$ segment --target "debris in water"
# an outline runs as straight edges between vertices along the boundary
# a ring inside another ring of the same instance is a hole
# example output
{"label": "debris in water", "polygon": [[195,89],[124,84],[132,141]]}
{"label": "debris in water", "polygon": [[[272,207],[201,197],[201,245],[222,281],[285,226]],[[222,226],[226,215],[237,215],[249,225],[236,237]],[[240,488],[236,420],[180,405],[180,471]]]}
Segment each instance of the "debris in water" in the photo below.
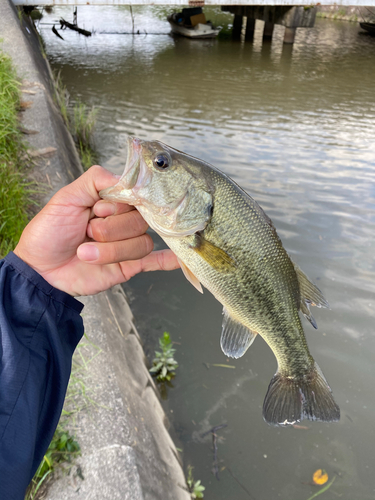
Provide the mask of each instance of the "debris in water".
{"label": "debris in water", "polygon": [[317,492],[315,493],[310,497],[306,500],[312,500],[329,489],[335,480],[336,478],[336,476],[334,476],[331,481],[324,486]]}
{"label": "debris in water", "polygon": [[213,446],[214,452],[214,456],[213,469],[215,477],[219,480],[218,458],[217,455],[218,448],[217,447],[217,438],[216,431],[222,428],[228,427],[227,426],[227,424],[221,424],[217,426],[216,426],[202,434],[201,437],[205,437],[207,434],[212,433]]}
{"label": "debris in water", "polygon": [[34,157],[47,156],[54,154],[57,150],[57,148],[53,147],[45,147],[47,148],[43,148],[36,150],[28,150],[27,152],[30,157]]}
{"label": "debris in water", "polygon": [[53,25],[52,30],[53,33],[58,37],[63,40],[65,39],[60,35],[55,27],[55,25]]}
{"label": "debris in water", "polygon": [[327,473],[324,469],[319,469],[315,471],[313,475],[313,480],[314,484],[321,485],[325,484],[327,482],[329,477]]}
{"label": "debris in water", "polygon": [[68,28],[72,30],[76,31],[81,34],[88,37],[92,35],[93,34],[89,31],[82,29],[77,26],[66,21],[62,18],[60,20],[61,29]]}
{"label": "debris in water", "polygon": [[309,430],[310,428],[310,427],[302,425],[297,424],[293,424],[292,427],[296,429],[303,430]]}

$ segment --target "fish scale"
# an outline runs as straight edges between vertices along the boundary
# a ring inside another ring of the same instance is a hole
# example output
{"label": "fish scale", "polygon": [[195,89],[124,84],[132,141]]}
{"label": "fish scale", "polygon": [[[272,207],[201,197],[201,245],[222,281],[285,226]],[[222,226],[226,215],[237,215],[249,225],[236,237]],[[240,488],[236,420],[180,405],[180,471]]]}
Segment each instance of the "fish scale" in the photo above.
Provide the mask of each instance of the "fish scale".
{"label": "fish scale", "polygon": [[271,221],[258,204],[231,179],[219,170],[203,161],[185,154],[157,141],[150,142],[130,137],[128,157],[124,172],[117,185],[100,192],[102,198],[135,205],[150,226],[159,234],[178,257],[185,275],[200,292],[202,283],[224,307],[221,347],[225,355],[236,358],[243,356],[258,334],[266,341],[277,359],[278,369],[270,383],[263,407],[263,416],[266,422],[273,425],[290,425],[304,418],[321,421],[338,421],[340,413],[325,378],[309,351],[299,315],[299,310],[316,328],[316,323],[310,312],[310,305],[329,307],[320,291],[289,258]]}
{"label": "fish scale", "polygon": [[[303,342],[304,352],[297,357],[304,357],[306,365],[312,365],[313,361],[309,353],[298,314],[299,288],[296,272],[276,233],[262,217],[253,200],[235,185],[228,184],[225,179],[213,172],[215,186],[213,217],[203,233],[205,239],[227,252],[238,264],[235,270],[227,274],[218,272],[195,253],[193,237],[177,238],[164,238],[168,246],[186,263],[188,267],[197,277],[201,277],[202,284],[237,318],[251,330],[258,333],[265,338],[278,360],[279,368],[286,373],[298,372],[299,366],[293,367],[290,362],[296,358],[295,353],[289,352],[286,357],[284,343],[293,344],[293,337]],[[291,331],[290,324],[295,324],[295,328]],[[216,197],[220,202],[216,203]]]}

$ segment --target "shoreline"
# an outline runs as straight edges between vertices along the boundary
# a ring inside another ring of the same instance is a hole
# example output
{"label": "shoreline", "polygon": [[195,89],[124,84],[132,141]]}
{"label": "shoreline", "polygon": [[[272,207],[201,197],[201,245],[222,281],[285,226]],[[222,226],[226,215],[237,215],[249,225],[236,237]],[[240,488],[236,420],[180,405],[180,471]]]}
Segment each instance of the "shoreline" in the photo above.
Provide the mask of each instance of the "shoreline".
{"label": "shoreline", "polygon": [[[157,388],[146,366],[142,343],[133,323],[133,316],[120,285],[94,296],[79,298],[85,305],[82,315],[84,320],[85,332],[90,342],[99,352],[89,364],[86,384],[96,405],[75,415],[75,436],[81,447],[81,455],[68,475],[62,475],[50,482],[45,499],[54,500],[86,499],[88,495],[93,500],[190,500],[190,495],[185,489],[186,483],[178,452],[167,430],[167,418],[160,404]],[[29,176],[46,185],[46,190],[39,200],[42,207],[54,193],[83,173],[73,140],[53,100],[54,87],[48,62],[43,56],[39,40],[32,23],[26,19],[20,19],[14,6],[9,0],[0,3],[0,34],[2,51],[11,57],[30,104],[22,116],[22,126],[37,133],[27,136],[28,147],[40,151],[50,147],[48,154],[38,156],[38,163],[32,170]]]}

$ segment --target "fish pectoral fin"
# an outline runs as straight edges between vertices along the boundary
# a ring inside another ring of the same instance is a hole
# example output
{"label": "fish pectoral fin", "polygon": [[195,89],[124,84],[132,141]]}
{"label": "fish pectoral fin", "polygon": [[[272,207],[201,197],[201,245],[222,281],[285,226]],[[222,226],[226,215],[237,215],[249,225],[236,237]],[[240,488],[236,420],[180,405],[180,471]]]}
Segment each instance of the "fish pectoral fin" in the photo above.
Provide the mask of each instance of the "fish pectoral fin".
{"label": "fish pectoral fin", "polygon": [[189,282],[201,293],[203,294],[203,290],[200,282],[198,279],[182,261],[178,258],[178,261],[180,265],[184,275]]}
{"label": "fish pectoral fin", "polygon": [[229,272],[236,268],[235,262],[226,252],[207,240],[200,234],[196,233],[195,236],[195,243],[191,248],[197,253],[211,266],[216,270],[223,273]]}
{"label": "fish pectoral fin", "polygon": [[318,365],[315,362],[309,373],[302,374],[301,376],[292,376],[284,375],[278,371],[271,380],[263,405],[263,418],[269,425],[282,426],[292,425],[304,419],[315,421],[328,422],[334,422],[340,420],[340,410],[333,398],[332,392],[325,379]]}
{"label": "fish pectoral fin", "polygon": [[257,333],[252,331],[242,324],[231,317],[225,307],[223,310],[224,319],[223,317],[221,340],[220,342],[222,350],[225,355],[236,359],[244,355],[247,350],[251,345],[256,337]]}
{"label": "fish pectoral fin", "polygon": [[319,307],[329,308],[329,304],[317,286],[313,284],[297,265],[294,265],[297,274],[297,278],[299,283],[300,293],[300,310],[304,315],[310,322],[314,328],[318,328],[316,322],[310,311],[310,305]]}

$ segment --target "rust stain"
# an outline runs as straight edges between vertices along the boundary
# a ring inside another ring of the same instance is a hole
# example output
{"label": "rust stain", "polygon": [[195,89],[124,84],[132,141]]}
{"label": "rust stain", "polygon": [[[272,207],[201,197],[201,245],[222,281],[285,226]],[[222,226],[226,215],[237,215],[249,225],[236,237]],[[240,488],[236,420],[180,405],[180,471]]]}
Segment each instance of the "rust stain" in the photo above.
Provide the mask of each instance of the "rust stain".
{"label": "rust stain", "polygon": [[194,7],[203,7],[205,4],[205,0],[189,0],[189,6]]}

